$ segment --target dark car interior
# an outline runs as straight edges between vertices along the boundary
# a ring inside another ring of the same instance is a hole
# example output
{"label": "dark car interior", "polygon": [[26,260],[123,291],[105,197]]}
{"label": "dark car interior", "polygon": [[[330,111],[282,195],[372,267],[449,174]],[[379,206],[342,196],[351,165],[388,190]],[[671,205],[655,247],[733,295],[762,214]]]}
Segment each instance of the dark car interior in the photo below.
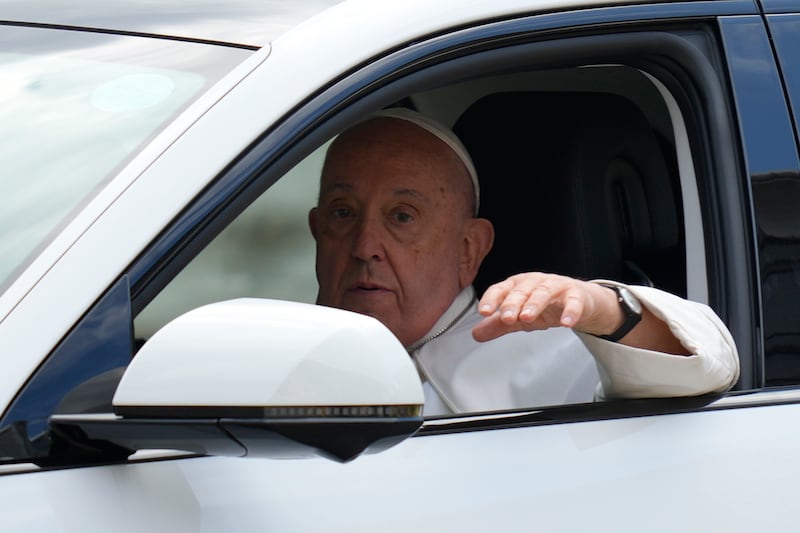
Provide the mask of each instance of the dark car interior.
{"label": "dark car interior", "polygon": [[478,99],[461,116],[453,127],[472,155],[481,182],[482,199],[480,216],[490,219],[496,227],[496,243],[476,279],[476,287],[481,293],[488,285],[520,271],[543,270],[585,279],[602,278],[658,287],[680,295],[686,294],[682,214],[673,154],[630,100],[611,93],[514,91],[494,93]]}

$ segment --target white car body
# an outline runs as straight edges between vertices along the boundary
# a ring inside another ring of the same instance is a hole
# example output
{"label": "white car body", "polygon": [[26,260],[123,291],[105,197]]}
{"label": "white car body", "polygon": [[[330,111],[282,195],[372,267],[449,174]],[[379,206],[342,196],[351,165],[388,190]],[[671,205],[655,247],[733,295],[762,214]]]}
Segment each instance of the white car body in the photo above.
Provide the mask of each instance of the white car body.
{"label": "white car body", "polygon": [[[291,459],[264,457],[207,457],[166,450],[139,451],[129,459],[112,464],[48,467],[25,463],[0,464],[0,529],[4,532],[41,531],[122,532],[375,531],[642,531],[791,530],[793,483],[800,466],[795,449],[800,443],[800,430],[792,423],[800,413],[800,390],[766,389],[705,402],[685,399],[651,408],[632,402],[628,413],[609,416],[582,415],[581,406],[563,407],[564,418],[547,422],[548,412],[532,406],[530,410],[427,419],[419,433],[394,446],[341,464],[316,455]],[[36,371],[82,317],[177,216],[263,134],[328,87],[369,64],[377,54],[488,21],[629,5],[625,1],[538,0],[376,2],[347,0],[322,11],[265,44],[187,108],[97,193],[0,296],[0,414],[6,411]],[[216,402],[280,403],[280,398],[253,398],[237,388],[235,376],[265,371],[257,366],[244,370],[254,360],[253,337],[238,334],[219,341],[241,356],[239,362],[200,365],[196,375],[187,375],[186,395],[170,387],[179,399],[219,396]],[[402,376],[398,404],[422,403],[414,370],[397,346],[385,356]],[[142,404],[141,391],[120,388],[120,404]],[[336,390],[322,392],[310,404],[336,403]],[[694,296],[705,299],[706,285],[700,284]],[[212,379],[230,370],[231,382]],[[378,331],[375,343],[389,343]],[[188,363],[176,357],[173,369]],[[358,380],[346,389],[360,392]]]}

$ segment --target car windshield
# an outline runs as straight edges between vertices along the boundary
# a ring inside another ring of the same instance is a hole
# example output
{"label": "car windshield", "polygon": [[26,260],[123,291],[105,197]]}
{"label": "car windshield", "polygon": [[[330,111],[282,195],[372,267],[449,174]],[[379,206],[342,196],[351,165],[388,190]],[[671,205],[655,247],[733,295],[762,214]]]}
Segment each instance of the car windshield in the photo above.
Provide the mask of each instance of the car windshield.
{"label": "car windshield", "polygon": [[176,115],[214,83],[254,52],[246,49],[152,38],[32,27],[4,26],[0,35],[0,67],[3,81],[0,87],[0,229],[0,293],[4,291],[33,259],[89,200],[155,135]]}

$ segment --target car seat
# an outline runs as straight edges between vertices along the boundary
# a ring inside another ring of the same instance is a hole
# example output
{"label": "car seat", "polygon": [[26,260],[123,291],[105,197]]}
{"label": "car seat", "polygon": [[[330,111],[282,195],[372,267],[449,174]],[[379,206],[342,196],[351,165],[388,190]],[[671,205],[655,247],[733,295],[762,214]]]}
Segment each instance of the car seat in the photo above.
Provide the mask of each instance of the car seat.
{"label": "car seat", "polygon": [[493,221],[496,234],[494,247],[482,265],[474,285],[480,295],[491,284],[519,272],[535,270],[558,273],[584,279],[603,278],[656,286],[685,297],[686,290],[682,214],[674,157],[664,157],[664,144],[643,114],[629,99],[610,93],[530,92],[495,92],[476,101],[458,118],[454,128],[473,158],[481,186],[480,216]]}

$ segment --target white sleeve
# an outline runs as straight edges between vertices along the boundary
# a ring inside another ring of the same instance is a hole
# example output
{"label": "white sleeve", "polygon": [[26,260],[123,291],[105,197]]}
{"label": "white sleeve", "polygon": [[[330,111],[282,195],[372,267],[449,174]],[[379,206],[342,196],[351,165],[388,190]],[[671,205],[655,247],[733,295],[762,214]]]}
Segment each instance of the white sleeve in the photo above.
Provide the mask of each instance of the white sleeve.
{"label": "white sleeve", "polygon": [[631,398],[687,396],[726,391],[734,385],[739,375],[739,362],[737,350],[730,332],[714,311],[704,304],[693,302],[654,288],[638,286],[626,286],[655,316],[666,322],[673,334],[692,355],[675,355],[632,347],[605,340],[589,334],[576,332],[596,360],[600,377],[597,393],[597,398]]}

